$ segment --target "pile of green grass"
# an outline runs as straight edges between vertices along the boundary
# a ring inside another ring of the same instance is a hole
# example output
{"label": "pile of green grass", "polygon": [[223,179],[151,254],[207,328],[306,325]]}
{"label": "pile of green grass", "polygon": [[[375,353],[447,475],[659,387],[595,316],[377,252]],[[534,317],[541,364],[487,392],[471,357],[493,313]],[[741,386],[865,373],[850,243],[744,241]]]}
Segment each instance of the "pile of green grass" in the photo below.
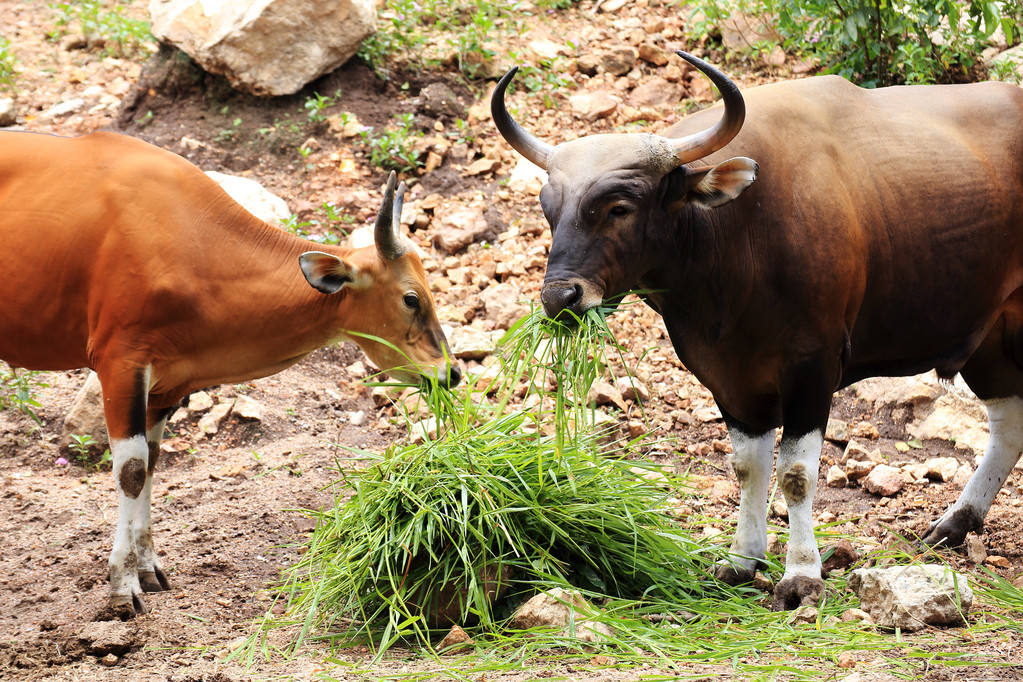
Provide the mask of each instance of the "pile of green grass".
{"label": "pile of green grass", "polygon": [[[656,486],[642,477],[644,440],[625,442],[596,425],[601,421],[584,397],[617,348],[601,312],[592,312],[571,330],[534,315],[524,318],[505,338],[500,371],[478,375],[454,392],[430,390],[418,394],[438,423],[437,432],[418,445],[399,442],[380,454],[352,451],[364,464],[355,470],[339,462],[335,505],[311,514],[318,523],[298,563],[286,570],[279,590],[287,605],[284,617],[267,616],[244,650],[249,658],[270,656],[269,631],[289,627],[290,652],[307,640],[371,646],[381,656],[396,643],[433,656],[432,646],[453,622],[467,627],[479,644],[474,654],[403,679],[463,678],[570,660],[586,668],[579,640],[559,630],[516,632],[506,626],[513,609],[535,593],[555,587],[579,591],[597,607],[592,617],[614,633],[587,647],[619,666],[646,666],[691,673],[697,665],[723,666],[748,679],[818,679],[849,674],[837,665],[842,654],[908,680],[933,666],[1001,665],[998,658],[943,645],[927,633],[907,638],[838,618],[856,603],[840,574],[830,577],[829,589],[812,622],[795,622],[789,612],[770,612],[768,596],[749,588],[730,588],[712,579],[712,565],[725,549],[699,536],[698,529],[721,520],[703,518],[682,481],[669,477]],[[991,622],[1020,626],[1011,617],[1021,592],[994,579],[984,594],[996,606],[969,629],[973,648],[999,640],[1005,633]],[[822,545],[842,537],[828,527],[816,529]],[[769,572],[780,576],[780,562],[768,556]],[[410,404],[409,414],[423,413],[422,405]],[[914,557],[900,554],[895,560],[908,564]],[[785,540],[786,528],[771,528]]]}

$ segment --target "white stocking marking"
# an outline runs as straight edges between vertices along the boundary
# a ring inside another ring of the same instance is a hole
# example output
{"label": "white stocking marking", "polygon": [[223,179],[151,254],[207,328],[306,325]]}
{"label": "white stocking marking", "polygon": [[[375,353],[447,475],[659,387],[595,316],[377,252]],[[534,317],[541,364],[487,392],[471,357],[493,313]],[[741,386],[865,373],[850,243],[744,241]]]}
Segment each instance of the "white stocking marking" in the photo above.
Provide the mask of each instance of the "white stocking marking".
{"label": "white stocking marking", "polygon": [[735,429],[730,429],[729,434],[733,448],[733,453],[730,460],[740,482],[740,498],[737,527],[730,549],[730,562],[747,570],[755,571],[759,561],[765,557],[767,540],[766,516],[767,512],[767,499],[774,452],[775,431],[771,430],[760,436],[752,437]]}
{"label": "white stocking marking", "polygon": [[785,495],[788,508],[790,531],[784,579],[802,575],[820,580],[822,564],[815,538],[812,505],[816,490],[823,439],[822,431],[814,431],[797,438],[786,438],[783,434],[777,467],[777,482]]}
{"label": "white stocking marking", "polygon": [[125,598],[130,601],[132,596],[141,594],[137,571],[139,557],[135,540],[135,524],[140,512],[140,505],[148,505],[141,494],[136,497],[127,494],[122,485],[122,473],[126,466],[133,468],[141,466],[141,471],[145,471],[148,460],[148,446],[146,440],[141,434],[127,439],[110,441],[113,458],[113,471],[118,498],[118,521],[113,548],[109,560],[110,594],[112,599]]}

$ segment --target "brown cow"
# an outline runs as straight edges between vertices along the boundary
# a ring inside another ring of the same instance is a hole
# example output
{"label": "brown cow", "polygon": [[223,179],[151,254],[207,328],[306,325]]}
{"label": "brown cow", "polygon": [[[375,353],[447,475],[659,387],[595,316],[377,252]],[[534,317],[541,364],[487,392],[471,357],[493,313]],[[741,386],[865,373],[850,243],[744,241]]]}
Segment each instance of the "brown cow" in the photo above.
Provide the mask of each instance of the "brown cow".
{"label": "brown cow", "polygon": [[403,187],[395,194],[395,175],[391,173],[376,226],[376,246],[358,249],[313,244],[253,217],[196,167],[176,155],[123,135],[102,132],[71,139],[25,132],[1,132],[0,137],[0,358],[17,367],[52,371],[91,366],[101,381],[119,503],[117,531],[109,563],[110,597],[99,618],[129,617],[146,610],[140,594],[168,589],[168,582],[153,547],[150,522],[152,477],[167,416],[177,401],[200,387],[264,377],[292,365],[317,348],[346,338],[358,343],[374,362],[397,379],[412,380],[427,374],[443,384],[457,384],[460,371],[452,365],[420,259],[398,233]]}
{"label": "brown cow", "polygon": [[715,395],[733,443],[732,464],[742,487],[737,530],[721,579],[746,582],[765,555],[767,502],[776,428],[783,427],[776,474],[788,504],[791,527],[785,573],[775,590],[776,609],[816,601],[823,586],[811,510],[818,478],[820,450],[833,392],[867,376],[913,374],[934,368],[942,378],[960,374],[987,405],[991,430],[989,452],[958,501],[928,530],[926,543],[960,545],[968,531],[979,530],[994,497],[1023,450],[1023,89],[1001,83],[861,89],[833,75],[750,88],[744,96],[726,76],[696,57],[679,52],[719,86],[725,106],[697,113],[660,134],[596,134],[552,146],[535,138],[512,120],[502,100],[514,69],[500,81],[491,104],[496,125],[515,150],[550,173],[539,200],[554,233],[541,299],[548,315],[577,314],[635,287],[653,291],[644,298],[662,315],[680,360]]}

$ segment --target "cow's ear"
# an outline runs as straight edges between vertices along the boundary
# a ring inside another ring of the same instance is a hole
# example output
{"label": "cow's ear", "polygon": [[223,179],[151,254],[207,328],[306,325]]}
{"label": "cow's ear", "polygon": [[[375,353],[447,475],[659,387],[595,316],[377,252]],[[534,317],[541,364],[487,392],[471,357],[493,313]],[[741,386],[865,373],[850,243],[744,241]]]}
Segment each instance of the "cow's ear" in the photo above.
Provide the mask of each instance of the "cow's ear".
{"label": "cow's ear", "polygon": [[678,168],[665,178],[667,185],[662,205],[669,212],[679,210],[687,204],[692,203],[709,208],[718,207],[738,197],[757,178],[758,164],[751,159],[744,157],[734,157],[715,166],[692,169]]}
{"label": "cow's ear", "polygon": [[331,294],[338,291],[347,284],[356,285],[360,279],[358,269],[335,256],[323,252],[311,251],[302,254],[299,258],[300,267],[306,279],[312,287],[323,293]]}

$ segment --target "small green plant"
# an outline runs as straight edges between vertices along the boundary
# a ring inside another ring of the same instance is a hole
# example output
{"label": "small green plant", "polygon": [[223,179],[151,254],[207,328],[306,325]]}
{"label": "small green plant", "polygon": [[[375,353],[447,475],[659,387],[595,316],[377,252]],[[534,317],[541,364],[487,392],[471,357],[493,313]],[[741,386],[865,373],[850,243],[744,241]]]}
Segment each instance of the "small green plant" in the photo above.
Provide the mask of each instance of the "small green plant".
{"label": "small green plant", "polygon": [[49,36],[51,40],[57,40],[76,29],[90,46],[97,45],[104,55],[129,58],[143,58],[148,56],[149,45],[153,40],[148,22],[131,18],[125,15],[127,8],[119,6],[126,3],[116,0],[112,3],[105,3],[100,0],[64,0],[60,2],[51,2],[49,6],[56,14],[55,24],[56,28]]}
{"label": "small green plant", "polygon": [[11,50],[11,42],[6,38],[0,35],[0,90],[7,89],[13,87],[17,73],[16,66],[17,58]]}
{"label": "small green plant", "polygon": [[41,406],[35,397],[35,391],[40,388],[48,387],[48,385],[37,378],[43,373],[37,371],[21,370],[5,365],[0,365],[0,410],[11,408],[17,409],[27,415],[38,424],[43,423],[34,410]]}
{"label": "small green plant", "polygon": [[230,127],[224,128],[217,132],[213,139],[219,143],[232,142],[237,141],[240,134],[240,127],[243,121],[239,116],[233,119]]}
{"label": "small green plant", "polygon": [[421,167],[420,154],[416,147],[415,140],[423,134],[414,128],[415,116],[411,113],[395,115],[394,122],[379,133],[371,128],[360,132],[361,142],[368,150],[372,164],[386,170],[395,170],[401,172],[409,172]]}
{"label": "small green plant", "polygon": [[323,114],[324,110],[335,104],[341,95],[341,90],[337,89],[333,96],[324,96],[315,91],[312,96],[306,99],[303,106],[306,111],[309,121],[313,123],[321,123],[327,119]]}

